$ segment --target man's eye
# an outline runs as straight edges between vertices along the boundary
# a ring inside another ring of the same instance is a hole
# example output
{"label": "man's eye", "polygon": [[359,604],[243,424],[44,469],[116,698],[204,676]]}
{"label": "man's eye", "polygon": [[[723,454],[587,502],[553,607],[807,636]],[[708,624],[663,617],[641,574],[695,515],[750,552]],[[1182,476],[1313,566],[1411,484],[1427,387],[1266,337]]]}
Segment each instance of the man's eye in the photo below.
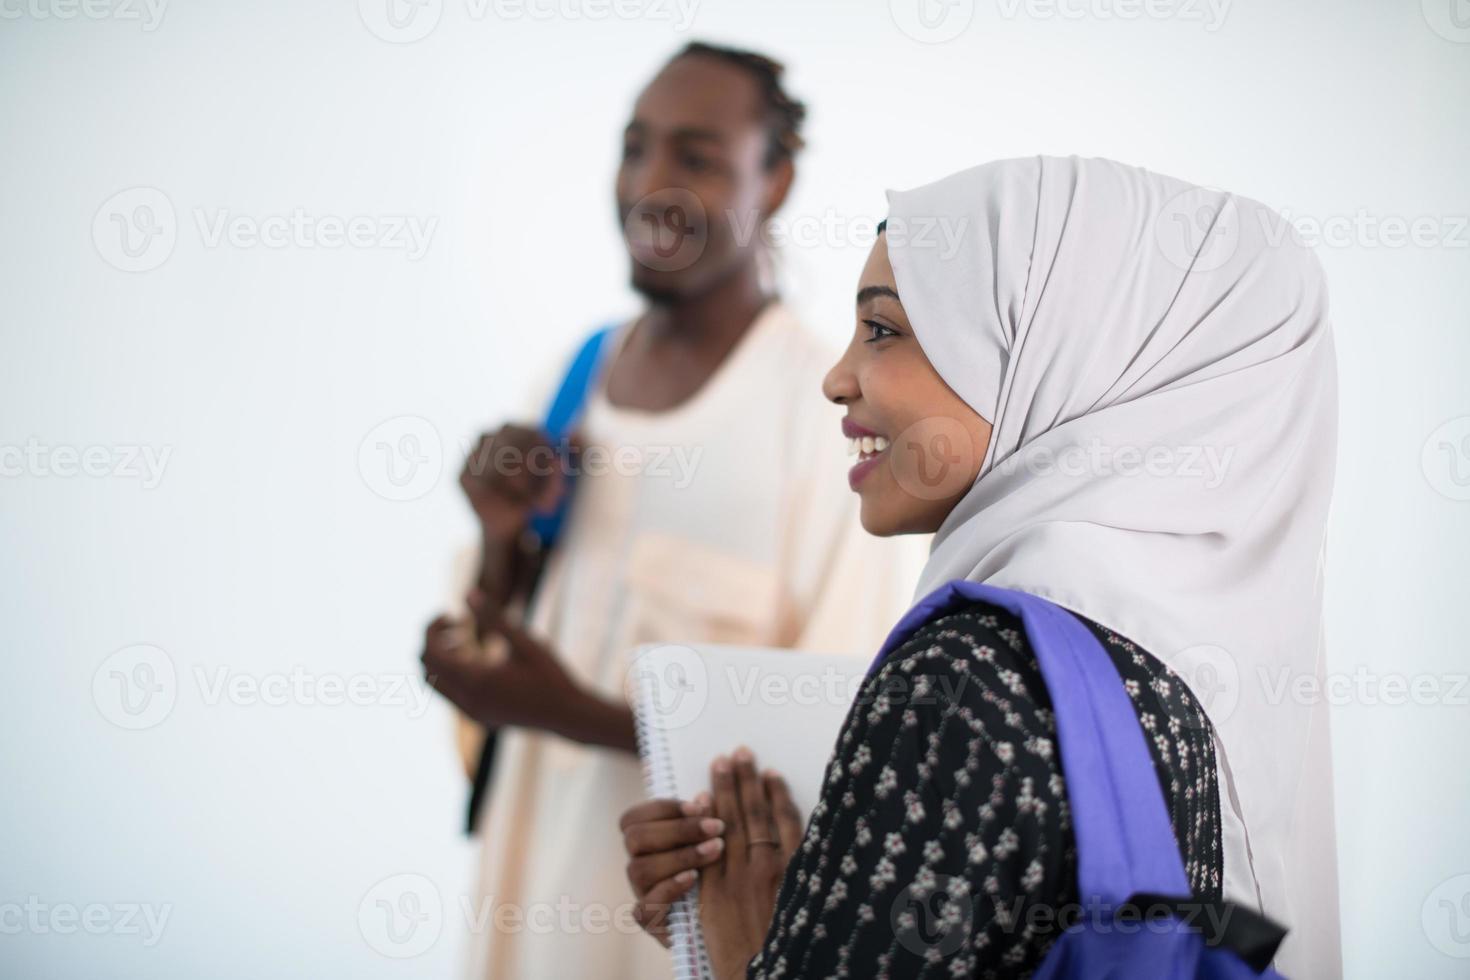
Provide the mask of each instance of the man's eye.
{"label": "man's eye", "polygon": [[622,155],[623,160],[635,159],[641,152],[641,148],[635,144],[624,144]]}
{"label": "man's eye", "polygon": [[681,164],[688,170],[692,172],[703,172],[711,168],[711,163],[708,159],[701,156],[686,154],[681,159]]}
{"label": "man's eye", "polygon": [[876,321],[870,320],[864,320],[863,323],[870,331],[870,336],[866,342],[871,343],[892,337],[899,336],[898,332]]}

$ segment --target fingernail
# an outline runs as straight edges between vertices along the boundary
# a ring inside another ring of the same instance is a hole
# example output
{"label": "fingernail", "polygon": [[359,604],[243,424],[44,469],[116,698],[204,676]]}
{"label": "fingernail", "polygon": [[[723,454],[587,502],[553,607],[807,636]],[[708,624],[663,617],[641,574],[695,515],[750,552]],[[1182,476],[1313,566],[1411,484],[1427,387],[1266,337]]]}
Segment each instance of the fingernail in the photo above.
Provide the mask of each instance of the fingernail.
{"label": "fingernail", "polygon": [[725,828],[725,824],[722,820],[714,818],[708,818],[701,820],[699,825],[702,832],[709,836],[713,837],[722,834]]}
{"label": "fingernail", "polygon": [[747,763],[753,761],[753,756],[748,748],[741,746],[734,751],[733,756],[736,762],[743,763]]}
{"label": "fingernail", "polygon": [[701,810],[706,812],[712,808],[712,797],[708,791],[703,791],[695,798]]}
{"label": "fingernail", "polygon": [[698,853],[705,857],[713,857],[721,853],[724,847],[724,842],[722,838],[716,837],[698,844],[696,849]]}
{"label": "fingernail", "polygon": [[714,772],[721,775],[728,774],[731,770],[730,760],[720,755],[713,762],[712,767]]}
{"label": "fingernail", "polygon": [[698,799],[690,801],[686,801],[681,804],[681,812],[687,816],[699,816],[703,811],[703,806]]}
{"label": "fingernail", "polygon": [[681,872],[676,875],[674,880],[680,884],[688,884],[694,881],[697,876],[697,872],[691,869]]}

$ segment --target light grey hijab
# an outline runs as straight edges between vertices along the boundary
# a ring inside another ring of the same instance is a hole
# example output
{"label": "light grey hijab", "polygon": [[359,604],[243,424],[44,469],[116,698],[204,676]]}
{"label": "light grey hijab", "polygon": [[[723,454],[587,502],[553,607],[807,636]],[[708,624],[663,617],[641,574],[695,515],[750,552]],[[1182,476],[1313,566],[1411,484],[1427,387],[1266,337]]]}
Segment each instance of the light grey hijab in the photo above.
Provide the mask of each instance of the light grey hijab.
{"label": "light grey hijab", "polygon": [[889,250],[899,292],[918,339],[939,374],[994,430],[979,478],[937,533],[915,599],[953,578],[981,581],[1045,596],[1134,640],[1177,672],[1204,703],[1215,727],[1222,813],[1226,897],[1257,907],[1291,928],[1276,965],[1290,977],[1340,974],[1335,843],[1326,703],[1293,700],[1294,680],[1323,674],[1321,567],[1335,453],[1337,409],[1335,362],[1324,281],[1318,263],[1278,215],[1258,203],[1106,160],[1035,157],[985,164],[913,191],[889,193]]}

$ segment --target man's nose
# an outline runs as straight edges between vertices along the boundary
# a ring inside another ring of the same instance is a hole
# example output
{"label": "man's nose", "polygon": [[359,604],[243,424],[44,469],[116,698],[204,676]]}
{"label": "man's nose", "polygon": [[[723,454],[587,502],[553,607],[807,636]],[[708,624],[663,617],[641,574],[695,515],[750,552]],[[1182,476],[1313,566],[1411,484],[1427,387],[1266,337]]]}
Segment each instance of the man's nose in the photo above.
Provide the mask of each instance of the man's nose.
{"label": "man's nose", "polygon": [[674,179],[669,154],[657,151],[647,153],[630,174],[627,190],[630,195],[630,203],[645,203],[645,199],[669,190],[675,187]]}

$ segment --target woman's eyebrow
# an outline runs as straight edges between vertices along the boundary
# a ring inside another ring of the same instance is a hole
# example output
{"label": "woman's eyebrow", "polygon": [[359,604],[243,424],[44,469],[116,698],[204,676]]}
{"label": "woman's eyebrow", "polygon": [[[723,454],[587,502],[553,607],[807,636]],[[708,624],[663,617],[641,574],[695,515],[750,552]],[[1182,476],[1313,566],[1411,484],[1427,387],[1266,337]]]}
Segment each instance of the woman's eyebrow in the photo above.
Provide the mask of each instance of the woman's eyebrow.
{"label": "woman's eyebrow", "polygon": [[858,292],[856,298],[857,305],[861,305],[867,301],[881,297],[889,297],[895,300],[901,300],[896,290],[886,285],[873,285],[862,288]]}

